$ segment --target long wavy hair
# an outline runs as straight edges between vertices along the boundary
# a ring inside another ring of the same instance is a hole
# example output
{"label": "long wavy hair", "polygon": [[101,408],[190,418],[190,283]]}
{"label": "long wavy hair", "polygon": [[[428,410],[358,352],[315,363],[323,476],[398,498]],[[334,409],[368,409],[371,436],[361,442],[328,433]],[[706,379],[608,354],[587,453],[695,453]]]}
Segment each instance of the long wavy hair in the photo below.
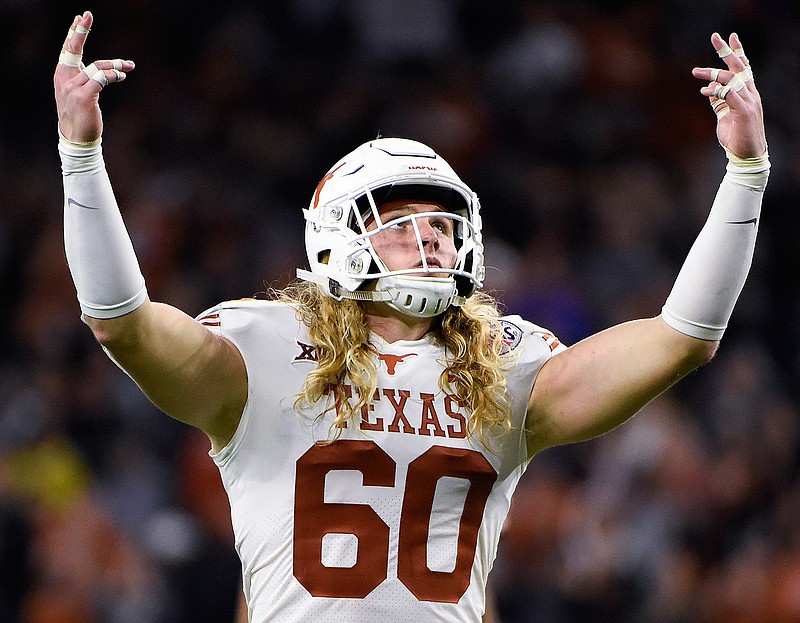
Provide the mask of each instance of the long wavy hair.
{"label": "long wavy hair", "polygon": [[[315,284],[296,280],[275,294],[277,299],[295,308],[317,349],[318,365],[307,377],[302,391],[296,398],[295,409],[302,412],[333,393],[333,403],[319,417],[334,409],[335,416],[331,429],[333,439],[337,438],[350,420],[370,402],[377,388],[377,354],[369,339],[370,331],[362,304],[351,300],[337,301],[323,293]],[[468,410],[467,433],[486,445],[490,430],[499,428],[506,430],[511,426],[509,414],[510,405],[506,395],[506,381],[502,370],[511,363],[502,353],[501,332],[497,320],[500,315],[496,300],[485,293],[477,292],[463,306],[450,308],[438,318],[434,328],[435,336],[445,347],[445,367],[439,379],[439,388],[458,396]],[[354,405],[336,389],[346,378],[356,388]]]}

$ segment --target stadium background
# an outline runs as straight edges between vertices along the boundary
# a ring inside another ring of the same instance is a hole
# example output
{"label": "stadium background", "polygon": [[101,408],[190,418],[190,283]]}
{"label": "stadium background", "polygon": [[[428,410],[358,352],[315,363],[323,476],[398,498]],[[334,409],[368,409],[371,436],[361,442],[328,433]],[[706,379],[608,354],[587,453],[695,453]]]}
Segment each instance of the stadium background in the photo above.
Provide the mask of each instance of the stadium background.
{"label": "stadium background", "polygon": [[792,0],[485,2],[465,0],[290,0],[217,3],[133,0],[69,6],[63,2],[3,0],[0,118],[0,292],[6,314],[0,334],[0,621],[11,623],[231,622],[238,572],[225,500],[203,436],[159,414],[104,356],[82,324],[62,249],[60,180],[51,74],[71,16],[87,8],[96,15],[86,58],[131,57],[138,65],[125,84],[103,92],[106,160],[152,296],[195,314],[218,301],[282,285],[303,262],[301,212],[323,172],[344,153],[377,134],[418,138],[444,154],[482,199],[488,250],[487,287],[497,292],[509,309],[551,329],[567,344],[617,321],[657,314],[688,248],[701,226],[725,165],[713,133],[714,118],[689,70],[719,63],[707,39],[712,31],[741,33],[765,104],[773,167],[754,266],[716,360],[646,408],[633,422],[597,441],[546,452],[535,459],[517,493],[493,577],[502,622],[780,623],[800,620],[800,361],[798,357],[800,128],[799,5]]}

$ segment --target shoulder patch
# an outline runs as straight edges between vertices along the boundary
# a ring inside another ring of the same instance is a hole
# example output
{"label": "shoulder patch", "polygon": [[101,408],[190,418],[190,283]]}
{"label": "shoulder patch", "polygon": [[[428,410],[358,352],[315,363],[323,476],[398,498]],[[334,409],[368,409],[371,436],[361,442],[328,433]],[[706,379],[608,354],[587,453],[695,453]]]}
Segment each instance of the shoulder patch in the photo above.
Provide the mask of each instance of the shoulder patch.
{"label": "shoulder patch", "polygon": [[505,319],[499,319],[501,334],[501,339],[504,345],[502,350],[503,354],[507,354],[515,350],[522,341],[523,333],[522,329],[517,325]]}

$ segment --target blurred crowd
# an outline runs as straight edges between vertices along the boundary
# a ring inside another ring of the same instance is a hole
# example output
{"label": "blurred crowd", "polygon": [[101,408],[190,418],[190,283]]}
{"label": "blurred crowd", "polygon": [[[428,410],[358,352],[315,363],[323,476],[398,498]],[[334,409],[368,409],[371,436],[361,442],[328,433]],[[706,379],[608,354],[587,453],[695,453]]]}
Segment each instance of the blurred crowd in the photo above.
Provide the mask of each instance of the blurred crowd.
{"label": "blurred crowd", "polygon": [[725,157],[714,136],[714,117],[690,68],[720,65],[708,39],[713,31],[740,33],[765,104],[772,168],[753,268],[716,359],[650,405],[630,423],[595,441],[546,451],[532,461],[515,498],[491,582],[502,623],[786,623],[800,621],[800,287],[800,218],[796,205],[800,189],[800,55],[800,6],[793,0],[589,0],[483,2],[465,0],[234,0],[221,4],[172,0],[96,0],[87,6],[31,0],[3,0],[0,120],[0,294],[9,314],[0,338],[0,623],[229,623],[240,581],[226,500],[204,436],[160,414],[104,355],[81,320],[61,241],[62,198],[51,75],[72,15],[89,8],[96,15],[85,58],[131,58],[138,66],[125,82],[102,92],[106,164],[154,300],[167,301],[194,315],[221,300],[248,296],[287,283],[304,263],[302,214],[320,177],[342,154],[378,135],[421,139],[443,154],[481,197],[487,248],[487,284],[509,311],[546,326],[568,344],[616,322],[658,314],[683,259],[704,220],[724,171]]}

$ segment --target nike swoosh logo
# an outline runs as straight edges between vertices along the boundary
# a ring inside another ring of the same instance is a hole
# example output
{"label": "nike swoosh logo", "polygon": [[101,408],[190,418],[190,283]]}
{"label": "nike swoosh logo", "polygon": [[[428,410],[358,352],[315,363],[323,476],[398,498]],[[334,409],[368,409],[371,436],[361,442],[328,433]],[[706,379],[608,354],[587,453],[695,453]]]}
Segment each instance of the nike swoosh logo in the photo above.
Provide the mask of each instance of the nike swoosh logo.
{"label": "nike swoosh logo", "polygon": [[739,221],[727,221],[727,224],[731,224],[744,225],[751,224],[755,225],[757,223],[757,219],[758,218],[754,217],[752,218],[747,220]]}
{"label": "nike swoosh logo", "polygon": [[82,204],[70,197],[66,200],[69,207],[74,206],[72,205],[82,208],[92,210],[97,210],[100,208]]}

